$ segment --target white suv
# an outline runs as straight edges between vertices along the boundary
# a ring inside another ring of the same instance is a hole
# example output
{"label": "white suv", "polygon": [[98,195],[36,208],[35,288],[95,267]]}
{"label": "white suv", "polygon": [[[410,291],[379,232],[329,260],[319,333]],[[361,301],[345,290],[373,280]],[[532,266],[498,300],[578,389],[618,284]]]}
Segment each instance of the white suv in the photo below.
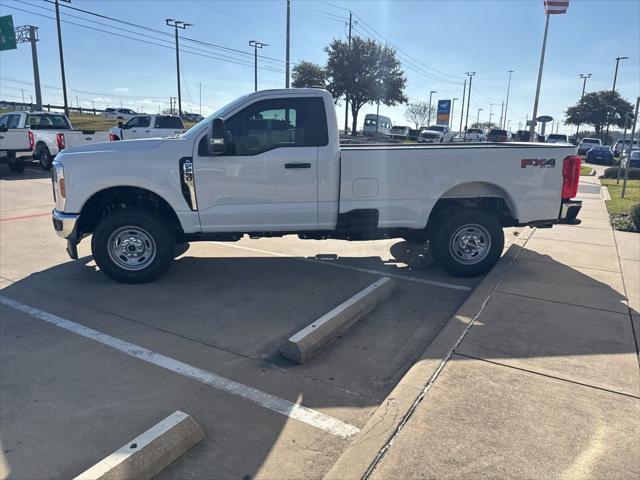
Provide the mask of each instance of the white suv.
{"label": "white suv", "polygon": [[106,108],[102,115],[106,118],[122,120],[128,120],[137,115],[139,115],[134,111],[127,108]]}

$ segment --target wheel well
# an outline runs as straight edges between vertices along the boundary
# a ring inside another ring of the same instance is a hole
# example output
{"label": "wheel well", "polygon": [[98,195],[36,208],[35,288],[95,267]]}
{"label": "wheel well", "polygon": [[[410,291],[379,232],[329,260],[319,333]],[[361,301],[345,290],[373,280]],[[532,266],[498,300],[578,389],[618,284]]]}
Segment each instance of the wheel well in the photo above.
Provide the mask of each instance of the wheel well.
{"label": "wheel well", "polygon": [[508,227],[517,225],[518,221],[514,216],[504,197],[470,197],[468,198],[440,198],[436,203],[430,214],[427,226],[428,227],[440,216],[451,212],[455,210],[475,208],[484,210],[495,215],[502,227]]}
{"label": "wheel well", "polygon": [[36,143],[34,150],[42,149],[43,148],[47,150],[48,152],[48,145],[44,142],[41,140]]}
{"label": "wheel well", "polygon": [[146,209],[154,212],[168,221],[172,229],[180,236],[184,234],[179,220],[175,212],[168,202],[154,192],[139,187],[121,186],[106,189],[96,193],[85,203],[81,210],[77,234],[79,238],[88,233],[92,233],[99,222],[114,209],[132,207]]}

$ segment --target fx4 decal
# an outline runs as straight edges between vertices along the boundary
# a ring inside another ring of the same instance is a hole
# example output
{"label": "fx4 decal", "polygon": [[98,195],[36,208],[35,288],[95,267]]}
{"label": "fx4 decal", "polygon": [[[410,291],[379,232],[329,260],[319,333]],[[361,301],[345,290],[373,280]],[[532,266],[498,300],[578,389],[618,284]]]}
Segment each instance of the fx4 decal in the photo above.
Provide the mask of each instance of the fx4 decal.
{"label": "fx4 decal", "polygon": [[554,157],[550,159],[521,159],[521,168],[533,167],[546,168],[555,168],[556,161]]}

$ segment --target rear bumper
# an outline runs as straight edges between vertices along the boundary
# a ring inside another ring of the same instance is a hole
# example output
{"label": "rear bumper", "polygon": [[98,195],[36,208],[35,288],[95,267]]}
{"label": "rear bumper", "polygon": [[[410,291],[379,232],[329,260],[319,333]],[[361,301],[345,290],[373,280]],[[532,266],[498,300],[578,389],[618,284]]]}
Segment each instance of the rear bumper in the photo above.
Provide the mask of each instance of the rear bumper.
{"label": "rear bumper", "polygon": [[582,201],[578,200],[562,200],[558,223],[563,224],[572,224],[579,223],[577,217],[581,209],[582,205]]}

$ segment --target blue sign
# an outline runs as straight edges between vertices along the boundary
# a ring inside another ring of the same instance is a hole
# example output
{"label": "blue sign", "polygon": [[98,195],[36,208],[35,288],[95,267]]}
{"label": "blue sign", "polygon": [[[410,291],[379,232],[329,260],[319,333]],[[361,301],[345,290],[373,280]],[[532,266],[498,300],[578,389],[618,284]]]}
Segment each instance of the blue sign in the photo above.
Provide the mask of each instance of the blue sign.
{"label": "blue sign", "polygon": [[449,120],[451,108],[451,100],[439,100],[437,106],[437,118],[436,125],[449,125]]}

